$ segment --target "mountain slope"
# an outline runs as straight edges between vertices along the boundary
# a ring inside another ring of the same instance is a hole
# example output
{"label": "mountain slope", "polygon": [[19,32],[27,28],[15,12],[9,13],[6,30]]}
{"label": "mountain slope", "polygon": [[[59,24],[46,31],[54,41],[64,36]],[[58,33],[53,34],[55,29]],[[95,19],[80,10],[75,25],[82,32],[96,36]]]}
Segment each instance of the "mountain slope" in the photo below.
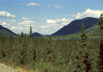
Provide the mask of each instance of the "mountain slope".
{"label": "mountain slope", "polygon": [[[90,28],[85,30],[86,35],[90,38],[99,38],[100,33],[99,30],[99,25],[94,25],[94,26]],[[67,35],[55,36],[53,36],[58,38],[59,37],[61,39],[68,39],[75,38],[73,39],[78,38],[80,38],[81,34],[81,31],[79,32]]]}
{"label": "mountain slope", "polygon": [[92,27],[97,24],[98,20],[97,18],[88,17],[86,18],[72,21],[71,23],[66,26],[65,26],[56,32],[51,35],[53,36],[66,35],[76,33],[81,31],[81,24],[85,23],[84,24],[85,28],[88,29]]}
{"label": "mountain slope", "polygon": [[41,37],[44,36],[36,32],[31,35],[34,37]]}
{"label": "mountain slope", "polygon": [[97,26],[94,26],[86,30],[86,33],[90,36],[99,36],[100,32],[99,29],[99,25],[95,25]]}
{"label": "mountain slope", "polygon": [[10,35],[14,36],[17,36],[17,34],[16,34],[10,30],[0,25],[0,36],[12,36]]}
{"label": "mountain slope", "polygon": [[[99,25],[95,24],[97,25],[94,25],[94,26],[90,28],[85,30],[85,33],[89,36],[99,36],[100,32],[99,29]],[[80,36],[81,32],[81,31],[73,34],[78,35],[79,34]],[[72,34],[71,33],[71,35],[72,35]]]}

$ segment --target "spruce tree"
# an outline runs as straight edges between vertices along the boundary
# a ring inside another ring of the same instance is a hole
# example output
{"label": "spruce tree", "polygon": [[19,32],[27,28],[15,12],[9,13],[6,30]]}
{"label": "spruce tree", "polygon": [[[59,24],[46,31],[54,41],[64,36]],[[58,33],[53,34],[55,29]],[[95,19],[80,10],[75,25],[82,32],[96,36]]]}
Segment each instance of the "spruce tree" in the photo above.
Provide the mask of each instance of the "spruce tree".
{"label": "spruce tree", "polygon": [[47,51],[47,61],[50,62],[52,61],[52,37],[50,36],[49,38]]}
{"label": "spruce tree", "polygon": [[82,24],[81,29],[81,46],[83,49],[86,45],[86,41],[87,37],[85,33],[85,29],[84,24]]}
{"label": "spruce tree", "polygon": [[2,37],[0,35],[0,61],[3,57],[3,46],[1,41]]}
{"label": "spruce tree", "polygon": [[99,20],[100,32],[100,38],[102,41],[103,37],[103,16],[102,13]]}
{"label": "spruce tree", "polygon": [[24,35],[23,31],[22,33],[21,31],[21,39],[23,39]]}
{"label": "spruce tree", "polygon": [[102,13],[99,20],[100,32],[100,53],[99,58],[100,56],[99,68],[99,72],[103,72],[103,22]]}
{"label": "spruce tree", "polygon": [[23,55],[21,54],[23,49],[22,44],[20,41],[21,41],[19,37],[15,38],[14,44],[12,45],[11,52],[12,50],[11,56],[13,61],[15,65],[21,65],[22,63],[21,62],[23,59]]}
{"label": "spruce tree", "polygon": [[23,58],[22,59],[21,63],[24,65],[27,64],[26,58],[26,54],[28,50],[28,43],[27,36],[25,34],[22,42],[22,50],[21,54]]}
{"label": "spruce tree", "polygon": [[31,39],[32,37],[32,27],[30,25],[30,35],[29,35]]}
{"label": "spruce tree", "polygon": [[[32,34],[32,27],[30,25],[30,35],[29,35],[31,39],[30,38],[30,42],[33,46],[33,39],[34,41]],[[37,59],[36,58],[36,52],[34,48],[32,48],[33,50],[33,60]]]}
{"label": "spruce tree", "polygon": [[81,55],[76,58],[81,62],[79,62],[80,64],[76,66],[79,68],[79,72],[82,72],[80,71],[85,72],[89,72],[91,69],[91,65],[88,60],[88,55],[89,57],[87,49],[86,44],[87,37],[85,33],[85,29],[84,24],[82,24],[81,29],[81,49],[79,51],[80,54],[78,55]]}

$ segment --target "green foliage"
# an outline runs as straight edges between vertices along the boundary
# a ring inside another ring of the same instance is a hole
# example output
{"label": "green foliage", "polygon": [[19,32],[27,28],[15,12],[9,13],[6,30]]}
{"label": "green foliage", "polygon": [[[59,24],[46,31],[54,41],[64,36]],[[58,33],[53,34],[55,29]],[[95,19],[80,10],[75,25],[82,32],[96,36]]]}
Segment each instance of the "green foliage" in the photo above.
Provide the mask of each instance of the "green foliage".
{"label": "green foliage", "polygon": [[[9,61],[13,62],[13,64],[20,66],[25,65],[27,67],[33,67],[33,69],[39,68],[39,72],[43,72],[47,71],[52,72],[73,72],[81,70],[77,68],[77,66],[79,63],[82,67],[83,65],[83,58],[81,56],[85,53],[81,48],[81,41],[79,40],[54,40],[50,37],[49,39],[41,38],[32,38],[32,39],[25,36],[21,39],[21,35],[20,37],[0,37],[0,61],[7,60],[7,62]],[[87,43],[86,49],[88,53],[89,57],[88,59],[92,66],[90,67],[92,68],[91,71],[92,72],[95,70],[97,71],[98,70],[98,66],[97,62],[99,61],[98,57],[99,53],[99,40],[88,40]],[[83,51],[83,54],[80,54],[81,51]],[[77,55],[79,59],[80,58],[78,61],[77,57]]]}

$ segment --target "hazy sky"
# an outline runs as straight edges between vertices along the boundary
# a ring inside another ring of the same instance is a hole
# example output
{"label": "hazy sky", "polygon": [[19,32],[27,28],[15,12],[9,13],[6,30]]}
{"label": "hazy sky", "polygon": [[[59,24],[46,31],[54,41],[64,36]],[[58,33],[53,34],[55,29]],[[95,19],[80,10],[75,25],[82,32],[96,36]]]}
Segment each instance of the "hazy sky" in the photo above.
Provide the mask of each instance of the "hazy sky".
{"label": "hazy sky", "polygon": [[38,32],[42,34],[51,34],[55,32],[59,29],[68,24],[73,20],[76,19],[80,19],[86,17],[96,17],[98,18],[103,11],[103,0],[0,0],[0,25],[1,25],[8,28],[13,31],[17,33],[21,33],[22,30],[24,33],[28,33],[29,31],[29,26],[32,26],[33,32]]}

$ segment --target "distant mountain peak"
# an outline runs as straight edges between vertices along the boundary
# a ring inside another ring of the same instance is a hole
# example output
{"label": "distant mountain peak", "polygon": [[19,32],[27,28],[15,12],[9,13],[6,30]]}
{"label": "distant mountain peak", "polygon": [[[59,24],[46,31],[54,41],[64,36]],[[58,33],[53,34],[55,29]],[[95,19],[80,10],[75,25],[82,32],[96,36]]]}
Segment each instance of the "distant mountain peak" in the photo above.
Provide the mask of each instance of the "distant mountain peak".
{"label": "distant mountain peak", "polygon": [[34,38],[35,37],[42,37],[43,35],[37,32],[36,32],[32,34]]}

